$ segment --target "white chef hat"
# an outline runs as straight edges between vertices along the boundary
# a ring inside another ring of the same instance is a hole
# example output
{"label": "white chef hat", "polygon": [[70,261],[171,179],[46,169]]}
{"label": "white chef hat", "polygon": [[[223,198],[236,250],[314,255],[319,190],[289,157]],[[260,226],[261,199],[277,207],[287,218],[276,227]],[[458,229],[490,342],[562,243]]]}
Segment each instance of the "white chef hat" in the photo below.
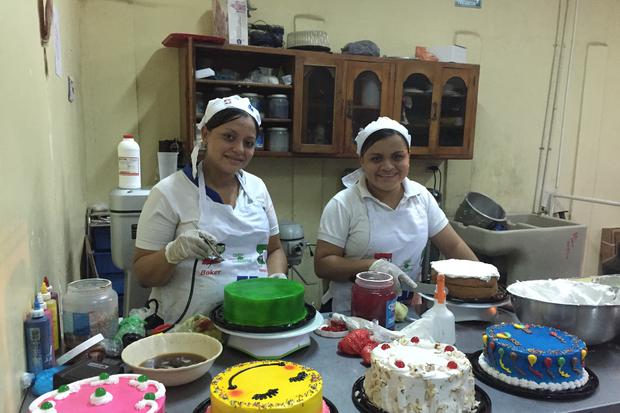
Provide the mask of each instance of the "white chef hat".
{"label": "white chef hat", "polygon": [[213,99],[209,101],[204,115],[201,121],[197,125],[198,129],[202,129],[211,118],[217,113],[225,109],[232,108],[237,108],[251,115],[260,127],[261,122],[261,118],[257,109],[250,103],[249,99],[241,97],[237,95],[227,97]]}
{"label": "white chef hat", "polygon": [[386,129],[391,129],[401,134],[407,142],[410,147],[411,143],[411,137],[407,129],[400,123],[388,117],[381,117],[370,123],[358,133],[355,139],[357,147],[357,154],[361,156],[361,150],[365,141],[370,135],[379,130]]}

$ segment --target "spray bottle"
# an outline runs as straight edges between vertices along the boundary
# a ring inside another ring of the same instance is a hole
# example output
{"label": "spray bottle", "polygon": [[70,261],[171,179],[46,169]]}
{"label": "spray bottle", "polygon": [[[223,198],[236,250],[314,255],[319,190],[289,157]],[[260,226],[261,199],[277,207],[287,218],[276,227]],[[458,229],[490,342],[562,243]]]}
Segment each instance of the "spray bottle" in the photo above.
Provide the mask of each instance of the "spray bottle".
{"label": "spray bottle", "polygon": [[53,348],[55,352],[59,350],[60,346],[60,332],[58,326],[59,315],[58,312],[57,302],[53,300],[51,294],[47,288],[45,281],[41,282],[41,294],[44,301],[47,307],[51,314],[52,329],[53,339]]}
{"label": "spray bottle", "polygon": [[455,344],[456,340],[455,327],[455,318],[453,313],[446,307],[445,278],[445,274],[438,274],[437,279],[436,291],[434,296],[435,300],[433,307],[428,312],[433,321],[433,330],[432,334],[434,341],[447,344]]}
{"label": "spray bottle", "polygon": [[50,333],[50,328],[49,321],[40,305],[39,301],[35,298],[33,308],[24,323],[25,340],[26,344],[27,367],[28,371],[35,374],[43,370],[53,366],[53,339]]}

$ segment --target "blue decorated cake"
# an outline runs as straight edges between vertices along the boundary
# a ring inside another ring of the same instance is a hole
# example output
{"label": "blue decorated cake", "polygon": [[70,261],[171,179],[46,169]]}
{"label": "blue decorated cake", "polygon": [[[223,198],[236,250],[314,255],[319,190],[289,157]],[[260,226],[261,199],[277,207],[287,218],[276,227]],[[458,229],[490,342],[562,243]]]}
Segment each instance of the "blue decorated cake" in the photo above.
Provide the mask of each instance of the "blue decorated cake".
{"label": "blue decorated cake", "polygon": [[585,359],[587,350],[584,342],[577,337],[566,332],[555,328],[532,324],[511,324],[503,323],[488,327],[482,337],[484,346],[479,359],[480,367],[490,375],[509,384],[526,388],[550,391],[555,391],[575,389],[584,385],[588,380],[588,374],[585,369]]}

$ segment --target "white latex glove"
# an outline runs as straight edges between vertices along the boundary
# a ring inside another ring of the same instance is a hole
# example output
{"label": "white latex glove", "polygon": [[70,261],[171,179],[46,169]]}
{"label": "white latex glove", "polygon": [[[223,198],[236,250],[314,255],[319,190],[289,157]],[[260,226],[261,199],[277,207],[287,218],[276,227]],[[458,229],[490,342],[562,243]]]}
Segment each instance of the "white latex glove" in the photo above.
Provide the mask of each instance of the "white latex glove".
{"label": "white latex glove", "polygon": [[402,292],[402,285],[404,285],[411,290],[415,289],[417,285],[413,280],[396,265],[384,259],[380,259],[373,262],[369,268],[370,271],[374,271],[386,273],[392,275],[394,282],[394,289],[398,297]]}
{"label": "white latex glove", "polygon": [[270,278],[284,279],[288,279],[287,275],[283,273],[274,273],[267,276]]}
{"label": "white latex glove", "polygon": [[175,240],[168,243],[165,248],[165,256],[167,261],[171,264],[177,264],[182,261],[189,258],[202,258],[215,257],[222,258],[217,251],[217,241],[215,237],[204,230],[195,229],[186,231],[179,235]]}

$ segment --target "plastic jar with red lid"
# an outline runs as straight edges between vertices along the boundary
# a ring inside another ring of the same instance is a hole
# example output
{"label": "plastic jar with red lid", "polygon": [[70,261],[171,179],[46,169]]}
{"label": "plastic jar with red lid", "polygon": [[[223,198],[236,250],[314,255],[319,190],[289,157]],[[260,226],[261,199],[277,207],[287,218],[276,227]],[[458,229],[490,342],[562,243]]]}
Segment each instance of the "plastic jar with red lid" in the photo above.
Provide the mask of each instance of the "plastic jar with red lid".
{"label": "plastic jar with red lid", "polygon": [[377,320],[380,325],[389,329],[393,329],[395,324],[395,306],[397,297],[394,291],[394,282],[392,276],[385,273],[372,271],[357,273],[355,282],[352,288],[351,309],[352,316],[360,317],[369,320]]}

